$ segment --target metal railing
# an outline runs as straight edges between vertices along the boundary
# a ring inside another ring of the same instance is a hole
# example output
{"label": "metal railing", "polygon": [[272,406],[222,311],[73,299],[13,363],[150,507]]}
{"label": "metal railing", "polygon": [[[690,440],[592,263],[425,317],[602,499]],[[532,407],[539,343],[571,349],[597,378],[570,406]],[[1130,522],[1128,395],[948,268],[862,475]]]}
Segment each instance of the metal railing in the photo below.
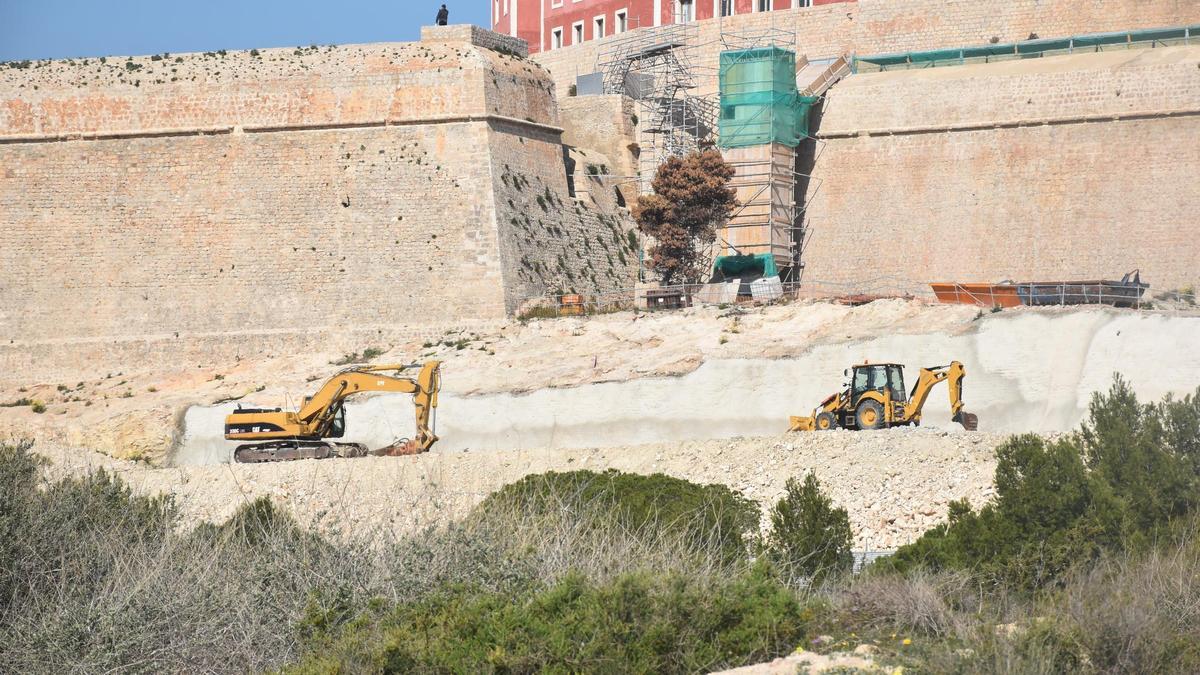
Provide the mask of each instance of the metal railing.
{"label": "metal railing", "polygon": [[853,73],[860,73],[950,66],[1113,50],[1142,49],[1196,44],[1200,42],[1200,24],[1183,26],[1104,33],[1097,33],[1045,39],[1033,37],[1025,41],[1001,44],[976,45],[947,49],[853,57],[851,66]]}

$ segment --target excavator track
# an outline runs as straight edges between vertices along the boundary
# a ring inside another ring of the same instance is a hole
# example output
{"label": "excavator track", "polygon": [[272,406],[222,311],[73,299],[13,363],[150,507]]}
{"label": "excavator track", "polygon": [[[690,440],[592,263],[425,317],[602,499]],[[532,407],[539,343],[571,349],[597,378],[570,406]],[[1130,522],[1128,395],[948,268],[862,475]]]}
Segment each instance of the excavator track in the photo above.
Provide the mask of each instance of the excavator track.
{"label": "excavator track", "polygon": [[290,461],[306,459],[323,459],[335,457],[353,458],[366,456],[369,452],[365,446],[355,443],[334,443],[317,440],[283,440],[263,443],[242,445],[237,447],[234,452],[234,461],[238,463],[256,463]]}

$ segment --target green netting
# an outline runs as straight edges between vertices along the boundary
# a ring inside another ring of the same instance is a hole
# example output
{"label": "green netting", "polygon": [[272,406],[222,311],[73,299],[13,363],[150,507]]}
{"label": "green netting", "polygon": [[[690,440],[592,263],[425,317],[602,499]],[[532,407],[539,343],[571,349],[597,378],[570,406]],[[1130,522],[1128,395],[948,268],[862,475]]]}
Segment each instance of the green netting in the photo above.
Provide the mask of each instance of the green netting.
{"label": "green netting", "polygon": [[1012,43],[981,45],[958,48],[855,57],[853,68],[855,72],[865,71],[933,67],[973,62],[1013,59],[1036,58],[1045,55],[1173,44],[1200,44],[1200,24],[1182,27],[1160,28],[1133,31],[1090,34],[1063,38],[1035,39]]}
{"label": "green netting", "polygon": [[778,270],[773,255],[769,254],[754,254],[750,255],[733,255],[717,257],[714,267],[714,271],[719,271],[727,278],[735,278],[748,271],[752,273],[761,273],[763,278],[778,276]]}
{"label": "green netting", "polygon": [[752,146],[777,142],[794,147],[808,134],[808,116],[816,97],[799,96],[795,83],[795,53],[775,46],[755,49],[727,51],[720,55],[719,85],[720,89],[719,146],[725,148]]}

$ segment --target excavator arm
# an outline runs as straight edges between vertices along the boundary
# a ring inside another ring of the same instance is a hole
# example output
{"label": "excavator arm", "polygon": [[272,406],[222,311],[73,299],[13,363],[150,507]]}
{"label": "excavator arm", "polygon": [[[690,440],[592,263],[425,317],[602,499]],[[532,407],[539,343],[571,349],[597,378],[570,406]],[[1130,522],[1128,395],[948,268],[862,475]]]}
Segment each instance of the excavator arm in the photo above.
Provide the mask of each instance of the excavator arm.
{"label": "excavator arm", "polygon": [[403,364],[383,365],[353,368],[340,372],[324,384],[305,404],[297,414],[299,421],[310,428],[312,435],[320,437],[327,436],[337,414],[347,397],[364,392],[381,392],[408,393],[414,395],[416,431],[414,438],[399,446],[393,445],[375,452],[374,454],[413,454],[426,451],[438,440],[431,428],[430,423],[440,387],[440,361],[431,361],[424,364],[415,380],[382,373],[393,371],[399,372],[411,367]]}
{"label": "excavator arm", "polygon": [[965,376],[965,369],[959,361],[953,361],[948,365],[922,368],[918,380],[914,385],[909,401],[905,408],[905,418],[911,420],[919,420],[924,406],[933,387],[944,380],[947,384],[953,421],[957,422],[969,430],[976,430],[978,426],[978,419],[976,415],[964,411],[962,397],[962,380]]}

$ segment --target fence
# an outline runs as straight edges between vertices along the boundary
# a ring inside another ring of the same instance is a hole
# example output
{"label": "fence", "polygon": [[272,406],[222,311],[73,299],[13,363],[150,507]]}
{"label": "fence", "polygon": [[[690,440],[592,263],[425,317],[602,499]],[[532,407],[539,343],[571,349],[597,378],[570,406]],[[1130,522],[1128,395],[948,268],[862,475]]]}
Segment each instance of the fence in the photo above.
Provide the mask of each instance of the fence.
{"label": "fence", "polygon": [[603,294],[589,295],[571,294],[534,296],[521,303],[517,318],[548,318],[609,313],[632,310],[662,311],[705,304],[732,306],[784,304],[801,300],[835,302],[848,305],[858,305],[881,299],[896,298],[932,303],[965,304],[995,311],[1016,306],[1051,306],[1106,305],[1136,310],[1200,312],[1196,291],[1189,289],[1131,295],[1127,287],[1104,286],[1099,282],[1078,282],[1019,284],[930,284],[892,276],[884,276],[856,283],[813,280],[791,281],[751,289],[752,284],[739,282],[728,296],[717,298],[712,292],[717,284],[688,284],[625,290]]}

